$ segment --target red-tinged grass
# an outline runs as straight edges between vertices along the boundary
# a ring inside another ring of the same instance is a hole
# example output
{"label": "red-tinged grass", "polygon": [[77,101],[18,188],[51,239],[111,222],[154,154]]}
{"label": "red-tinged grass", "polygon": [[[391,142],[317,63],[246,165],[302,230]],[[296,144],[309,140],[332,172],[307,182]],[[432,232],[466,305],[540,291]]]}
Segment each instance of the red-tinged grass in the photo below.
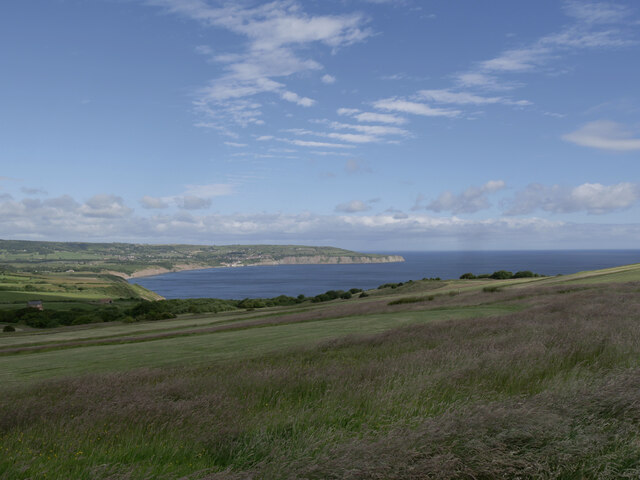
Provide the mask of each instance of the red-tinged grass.
{"label": "red-tinged grass", "polygon": [[[640,284],[627,284],[558,292],[550,289],[518,290],[518,299],[531,305],[527,310],[498,317],[459,320],[408,326],[376,335],[356,335],[250,359],[231,360],[198,367],[141,370],[49,381],[5,390],[0,398],[0,478],[145,479],[149,478],[230,479],[310,479],[541,478],[590,479],[639,478],[640,469]],[[462,301],[472,303],[481,297],[508,300],[513,293],[477,293],[478,298],[445,297],[442,302]]]}

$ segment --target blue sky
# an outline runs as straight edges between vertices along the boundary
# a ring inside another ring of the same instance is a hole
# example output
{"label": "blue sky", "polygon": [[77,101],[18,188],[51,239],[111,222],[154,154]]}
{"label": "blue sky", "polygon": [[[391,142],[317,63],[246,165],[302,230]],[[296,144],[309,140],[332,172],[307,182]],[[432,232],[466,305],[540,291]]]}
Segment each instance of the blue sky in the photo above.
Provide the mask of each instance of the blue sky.
{"label": "blue sky", "polygon": [[640,6],[634,2],[540,1],[476,1],[358,0],[217,2],[213,0],[13,0],[0,6],[0,238],[60,240],[206,243],[290,243],[332,245],[368,251],[409,250],[596,248],[638,248],[640,236]]}

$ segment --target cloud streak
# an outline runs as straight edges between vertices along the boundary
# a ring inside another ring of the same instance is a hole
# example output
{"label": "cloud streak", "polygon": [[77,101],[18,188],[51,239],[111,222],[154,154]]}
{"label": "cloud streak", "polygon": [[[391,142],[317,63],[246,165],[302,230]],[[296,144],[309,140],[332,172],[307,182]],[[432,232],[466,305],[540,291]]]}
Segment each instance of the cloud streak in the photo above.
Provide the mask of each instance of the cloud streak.
{"label": "cloud streak", "polygon": [[577,130],[562,136],[563,140],[582,146],[604,150],[621,152],[640,151],[640,137],[636,135],[621,124],[607,120],[600,120],[592,122],[586,124]]}

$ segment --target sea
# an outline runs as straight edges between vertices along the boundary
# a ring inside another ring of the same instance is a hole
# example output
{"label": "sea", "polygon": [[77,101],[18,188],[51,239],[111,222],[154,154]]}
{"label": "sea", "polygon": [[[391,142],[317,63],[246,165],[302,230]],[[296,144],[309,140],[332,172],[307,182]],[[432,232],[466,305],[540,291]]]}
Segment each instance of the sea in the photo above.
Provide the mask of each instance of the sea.
{"label": "sea", "polygon": [[170,273],[154,276],[131,279],[131,283],[139,284],[169,299],[184,298],[218,298],[225,299],[268,298],[280,295],[296,296],[300,294],[311,296],[330,290],[347,290],[351,288],[371,289],[385,283],[432,278],[455,279],[468,272],[476,274],[491,273],[497,270],[519,271],[526,270],[550,276],[611,267],[640,262],[640,250],[557,250],[553,251],[456,251],[410,252],[375,252],[391,255],[402,255],[406,262],[373,264],[253,266],[205,269]]}

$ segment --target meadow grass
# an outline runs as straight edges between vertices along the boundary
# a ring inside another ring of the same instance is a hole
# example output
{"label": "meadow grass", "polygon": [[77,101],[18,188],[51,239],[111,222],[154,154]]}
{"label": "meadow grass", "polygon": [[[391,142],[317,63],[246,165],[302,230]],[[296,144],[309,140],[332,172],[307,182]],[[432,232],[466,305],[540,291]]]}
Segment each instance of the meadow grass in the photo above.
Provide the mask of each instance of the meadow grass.
{"label": "meadow grass", "polygon": [[[113,479],[424,479],[473,479],[516,478],[609,479],[640,478],[640,282],[573,285],[553,280],[486,293],[479,288],[453,296],[439,295],[432,301],[387,305],[395,296],[332,302],[299,312],[231,313],[218,317],[236,330],[203,331],[216,327],[197,320],[201,333],[117,345],[87,346],[0,357],[0,478]],[[125,327],[138,327],[140,335],[177,328],[186,318],[149,325],[121,325],[91,329],[96,338],[110,330],[114,337],[131,334]],[[72,335],[88,333],[70,329]]]}
{"label": "meadow grass", "polygon": [[117,335],[113,339],[115,344],[109,345],[85,346],[17,355],[0,355],[0,383],[5,385],[29,380],[74,375],[90,372],[120,371],[143,367],[153,367],[184,364],[199,364],[216,360],[252,356],[321,340],[329,339],[351,334],[380,332],[406,324],[448,319],[478,317],[500,314],[512,311],[518,307],[492,305],[470,308],[466,307],[429,311],[405,312],[401,314],[381,314],[289,323],[258,328],[249,327],[227,331],[206,332],[185,336],[170,335],[166,338],[141,342],[119,343]]}

